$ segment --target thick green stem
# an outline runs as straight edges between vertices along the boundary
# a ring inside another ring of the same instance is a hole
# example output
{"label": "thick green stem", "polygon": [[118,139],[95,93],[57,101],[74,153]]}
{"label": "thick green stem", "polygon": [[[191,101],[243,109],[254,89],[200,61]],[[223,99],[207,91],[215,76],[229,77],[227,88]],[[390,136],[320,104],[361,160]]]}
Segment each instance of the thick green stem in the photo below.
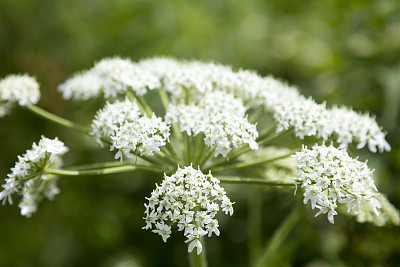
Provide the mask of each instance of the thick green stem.
{"label": "thick green stem", "polygon": [[278,180],[267,180],[263,178],[246,177],[228,176],[219,176],[217,177],[222,183],[243,184],[254,184],[258,185],[275,186],[295,186],[295,184],[291,182],[286,182]]}
{"label": "thick green stem", "polygon": [[25,107],[27,108],[27,109],[37,115],[44,118],[63,126],[66,127],[70,128],[87,135],[90,135],[91,129],[77,124],[68,120],[51,113],[35,105],[30,105]]}
{"label": "thick green stem", "polygon": [[200,241],[202,245],[202,251],[198,256],[196,252],[196,251],[193,250],[192,252],[188,253],[190,265],[192,267],[207,267],[206,250],[205,242],[203,237],[200,237]]}
{"label": "thick green stem", "polygon": [[291,153],[273,158],[263,160],[259,161],[251,162],[245,162],[234,164],[216,168],[211,171],[214,173],[220,173],[222,172],[235,170],[246,169],[259,166],[289,157],[293,154]]}
{"label": "thick green stem", "polygon": [[165,170],[161,168],[155,168],[154,166],[136,165],[124,165],[122,166],[118,166],[105,168],[95,169],[78,170],[68,169],[47,169],[46,173],[63,176],[70,176],[93,175],[102,175],[127,172],[138,170],[144,170],[152,172],[160,173],[164,173]]}
{"label": "thick green stem", "polygon": [[301,206],[295,206],[276,231],[275,231],[265,249],[258,262],[255,266],[259,267],[266,266],[270,266],[277,254],[279,248],[283,243],[286,239],[299,220],[302,211]]}

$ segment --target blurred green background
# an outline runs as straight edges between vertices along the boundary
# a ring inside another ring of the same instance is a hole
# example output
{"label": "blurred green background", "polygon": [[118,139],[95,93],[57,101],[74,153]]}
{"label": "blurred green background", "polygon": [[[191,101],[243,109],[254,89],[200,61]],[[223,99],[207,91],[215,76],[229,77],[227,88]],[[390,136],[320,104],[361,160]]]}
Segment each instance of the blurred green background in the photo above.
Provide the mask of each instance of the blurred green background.
{"label": "blurred green background", "polygon": [[[161,1],[141,0],[71,0],[67,1],[47,0],[0,0],[0,77],[13,73],[29,73],[36,76],[41,85],[42,96],[39,106],[65,117],[88,124],[96,110],[102,105],[101,101],[74,103],[63,101],[55,88],[74,72],[89,68],[99,59],[115,55],[131,58],[135,61],[147,57],[162,55],[222,63],[238,68],[253,69],[264,75],[271,74],[298,86],[303,94],[312,96],[319,102],[326,100],[329,106],[336,104],[351,105],[357,110],[375,113],[379,124],[388,131],[387,139],[392,146],[392,152],[374,155],[364,150],[360,151],[361,158],[368,158],[370,167],[377,169],[375,173],[380,191],[385,193],[395,206],[400,207],[400,128],[399,118],[400,96],[400,5],[398,0],[372,1],[320,1],[316,0],[302,1],[276,0],[272,1],[184,0]],[[110,176],[65,178],[60,181],[61,194],[52,201],[43,201],[38,212],[29,219],[20,216],[17,205],[0,207],[0,266],[184,266],[188,264],[183,236],[176,232],[165,245],[159,236],[143,230],[144,197],[149,195],[155,182],[162,178],[144,172]],[[275,264],[279,266],[396,266],[400,264],[400,231],[398,227],[386,226],[381,228],[357,223],[344,216],[338,216],[335,225],[330,225],[325,218],[313,218],[313,213],[308,211],[278,252]],[[112,159],[112,155],[102,150],[90,139],[42,120],[22,109],[14,109],[11,115],[0,120],[0,174],[4,178],[18,157],[44,134],[52,139],[56,135],[72,149],[65,158],[65,165],[79,164]],[[221,236],[207,239],[209,266],[248,266],[249,253],[246,249],[247,230],[245,195],[254,191],[251,186],[239,191],[237,187],[230,186],[228,194],[235,203],[235,215],[227,220],[221,217]],[[262,200],[263,237],[261,241],[265,243],[293,204],[302,200],[293,196],[291,190],[278,193],[275,189],[260,189]]]}

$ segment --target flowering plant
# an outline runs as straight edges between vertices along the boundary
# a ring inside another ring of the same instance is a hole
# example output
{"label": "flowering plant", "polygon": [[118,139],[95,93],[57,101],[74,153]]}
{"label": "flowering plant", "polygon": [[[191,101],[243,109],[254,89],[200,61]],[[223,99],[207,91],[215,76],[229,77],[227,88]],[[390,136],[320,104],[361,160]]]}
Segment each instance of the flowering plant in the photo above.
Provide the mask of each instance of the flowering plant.
{"label": "flowering plant", "polygon": [[[59,140],[44,137],[21,157],[11,170],[0,194],[0,201],[12,203],[12,194],[23,195],[20,203],[21,215],[29,217],[35,212],[40,201],[45,197],[52,200],[59,191],[56,185],[59,176],[97,175],[143,170],[165,175],[162,182],[157,184],[144,205],[144,229],[151,229],[166,242],[175,227],[184,234],[193,265],[202,266],[206,264],[204,236],[221,235],[217,216],[221,213],[232,216],[235,202],[231,201],[222,185],[229,183],[281,187],[293,187],[295,195],[299,190],[304,198],[303,203],[319,210],[316,215],[326,214],[329,222],[334,224],[334,217],[339,213],[355,216],[359,222],[369,222],[380,226],[387,223],[400,224],[399,213],[376,187],[372,172],[366,163],[348,155],[354,143],[357,149],[367,147],[372,153],[390,151],[390,146],[374,117],[356,112],[346,107],[327,107],[301,95],[297,89],[270,77],[262,77],[253,72],[245,70],[234,71],[229,67],[211,63],[180,61],[169,58],[152,58],[137,62],[115,57],[101,60],[90,69],[75,75],[58,87],[65,99],[80,101],[103,96],[107,103],[94,116],[91,127],[82,126],[37,107],[40,96],[39,86],[35,79],[27,75],[10,75],[0,81],[0,117],[8,114],[15,103],[46,119],[93,137],[102,146],[113,152],[115,161],[63,168],[61,158],[69,149]],[[277,140],[285,135],[302,140],[303,147],[288,147]],[[300,209],[297,205],[285,224],[294,225]],[[257,263],[262,266],[270,254],[268,247]],[[249,169],[260,168],[259,176],[248,177]],[[308,148],[306,137],[312,137],[317,141]],[[162,103],[161,112],[157,103]]]}

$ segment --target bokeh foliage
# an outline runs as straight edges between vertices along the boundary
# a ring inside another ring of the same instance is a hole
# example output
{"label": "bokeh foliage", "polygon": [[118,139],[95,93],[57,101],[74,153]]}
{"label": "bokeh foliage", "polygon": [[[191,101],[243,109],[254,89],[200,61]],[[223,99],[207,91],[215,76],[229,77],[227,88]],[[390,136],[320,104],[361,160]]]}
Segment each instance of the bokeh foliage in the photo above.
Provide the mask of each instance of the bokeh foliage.
{"label": "bokeh foliage", "polygon": [[[298,86],[305,95],[311,95],[319,102],[326,100],[329,106],[335,104],[352,105],[356,110],[369,111],[377,115],[378,122],[388,131],[388,140],[392,147],[392,152],[374,156],[366,151],[360,151],[361,158],[369,158],[370,166],[377,169],[375,173],[380,191],[386,193],[395,206],[400,207],[400,11],[398,0],[372,1],[317,0],[301,1],[282,1],[176,0],[168,1],[134,0],[75,0],[65,1],[43,0],[0,0],[0,78],[9,73],[26,72],[36,76],[41,85],[42,98],[39,105],[55,113],[83,123],[89,123],[92,115],[103,102],[70,103],[62,100],[55,88],[74,72],[91,67],[94,62],[104,57],[117,55],[137,60],[158,55],[165,55],[181,58],[220,62],[238,68],[253,69],[264,75],[271,74]],[[44,201],[31,220],[20,216],[16,205],[0,207],[0,266],[116,266],[123,263],[150,266],[187,266],[183,237],[174,236],[165,245],[157,235],[141,230],[144,197],[149,195],[155,182],[161,179],[144,173],[96,177],[65,178],[60,182],[61,193],[53,202]],[[307,213],[280,249],[274,263],[279,266],[363,266],[368,265],[395,266],[400,260],[400,229],[389,226],[380,228],[357,224],[354,220],[341,216],[333,226]],[[239,191],[236,186],[228,187],[231,199],[237,202],[233,218],[221,221],[221,238],[211,237],[207,245],[210,266],[243,266],[248,264],[246,213],[246,193],[260,192],[262,203],[263,236],[261,242],[265,243],[294,204],[302,199],[295,199],[290,191],[277,192],[274,188],[259,190],[249,186]],[[72,150],[65,158],[66,165],[113,159],[112,155],[100,149],[92,140],[37,118],[22,109],[15,109],[11,115],[0,120],[1,151],[0,156],[0,173],[3,178],[16,161],[16,155],[21,154],[44,134],[49,137],[59,136]]]}

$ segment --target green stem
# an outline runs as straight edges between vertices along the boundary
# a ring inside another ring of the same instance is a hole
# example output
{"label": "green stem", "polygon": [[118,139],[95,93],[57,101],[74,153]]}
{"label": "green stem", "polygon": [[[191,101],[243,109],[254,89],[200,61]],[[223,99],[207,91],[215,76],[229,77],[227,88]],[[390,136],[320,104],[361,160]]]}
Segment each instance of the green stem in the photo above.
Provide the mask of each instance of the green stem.
{"label": "green stem", "polygon": [[146,108],[143,105],[138,99],[136,95],[133,91],[134,90],[128,90],[126,95],[130,101],[136,103],[139,108],[139,109],[143,116],[144,115],[148,115],[146,116],[151,117],[152,113],[148,114],[148,112]]}
{"label": "green stem", "polygon": [[163,87],[161,87],[158,91],[163,105],[166,112],[168,110],[169,104],[169,100],[166,92],[165,91]]}
{"label": "green stem", "polygon": [[153,152],[159,157],[160,157],[161,160],[168,162],[173,165],[176,166],[177,164],[178,163],[174,160],[175,159],[170,157],[162,151],[156,151],[158,152]]}
{"label": "green stem", "polygon": [[258,267],[266,266],[270,266],[277,254],[279,248],[287,238],[294,227],[298,222],[300,218],[302,210],[300,206],[295,206],[279,227],[274,233],[271,238],[263,253],[259,259],[258,263],[255,265]]}
{"label": "green stem", "polygon": [[[248,152],[252,150],[250,147],[244,147],[234,152],[226,158],[220,159],[222,160],[217,161],[212,165],[207,168],[210,169],[211,169],[222,165],[228,162],[227,161],[229,158],[229,161],[233,160]],[[260,147],[269,143],[277,139],[290,132],[292,131],[290,130],[285,130],[287,131],[283,131],[271,137],[264,140],[258,141],[258,143],[259,147]]]}
{"label": "green stem", "polygon": [[77,170],[85,170],[96,169],[113,167],[124,166],[128,164],[123,162],[117,161],[111,161],[109,162],[105,162],[95,163],[80,165],[75,166],[65,167],[66,170],[70,169]]}
{"label": "green stem", "polygon": [[275,186],[295,186],[295,184],[290,182],[286,182],[278,180],[267,180],[263,178],[246,177],[228,176],[219,176],[217,177],[222,183],[241,184],[254,184],[258,185]]}
{"label": "green stem", "polygon": [[119,166],[97,169],[78,170],[68,169],[47,169],[46,173],[58,175],[63,176],[70,176],[93,175],[102,175],[127,172],[138,170],[144,170],[152,172],[160,173],[164,173],[164,169],[163,171],[162,168],[155,168],[154,166],[136,165],[122,165],[124,166]]}
{"label": "green stem", "polygon": [[251,112],[248,118],[248,122],[249,120],[252,124],[253,123],[257,122],[257,117],[258,119],[259,115],[263,113],[264,109],[264,108],[261,104],[260,106]]}
{"label": "green stem", "polygon": [[190,265],[192,267],[207,267],[206,250],[205,242],[203,237],[200,237],[200,241],[202,245],[202,251],[198,256],[196,252],[196,251],[193,250],[192,252],[188,253]]}
{"label": "green stem", "polygon": [[171,143],[172,142],[167,142],[166,146],[167,146],[168,151],[173,155],[175,160],[176,160],[178,164],[179,162],[180,164],[181,160],[178,154],[175,150]]}
{"label": "green stem", "polygon": [[291,153],[284,155],[259,161],[251,162],[245,162],[229,165],[216,168],[211,171],[214,173],[219,173],[227,171],[237,170],[251,168],[251,167],[255,167],[269,163],[286,158],[291,156],[293,154]]}
{"label": "green stem", "polygon": [[195,163],[198,165],[195,167],[200,166],[200,162],[201,158],[203,155],[207,147],[203,142],[203,145],[202,145],[199,153],[196,158]]}
{"label": "green stem", "polygon": [[193,151],[192,144],[192,137],[193,136],[185,134],[186,148],[186,164],[187,166],[191,164],[192,162],[192,149]]}
{"label": "green stem", "polygon": [[200,168],[206,163],[209,158],[210,157],[211,157],[215,150],[217,146],[216,144],[209,152],[199,163]]}
{"label": "green stem", "polygon": [[257,141],[261,140],[269,135],[276,129],[277,123],[272,124],[270,127],[269,127],[260,132],[259,137],[258,136]]}
{"label": "green stem", "polygon": [[139,96],[135,94],[136,98],[140,104],[144,107],[146,114],[149,118],[151,118],[153,114],[153,112],[149,105],[147,103],[145,99],[143,98],[145,97]]}
{"label": "green stem", "polygon": [[51,113],[35,105],[26,106],[27,109],[37,115],[44,118],[63,126],[66,127],[73,129],[77,131],[85,134],[90,135],[91,129],[77,124],[68,120]]}
{"label": "green stem", "polygon": [[270,143],[283,136],[291,132],[292,132],[293,129],[287,129],[289,130],[285,130],[278,133],[273,136],[270,137],[264,140],[260,140],[258,143],[258,144],[260,147],[266,144]]}

